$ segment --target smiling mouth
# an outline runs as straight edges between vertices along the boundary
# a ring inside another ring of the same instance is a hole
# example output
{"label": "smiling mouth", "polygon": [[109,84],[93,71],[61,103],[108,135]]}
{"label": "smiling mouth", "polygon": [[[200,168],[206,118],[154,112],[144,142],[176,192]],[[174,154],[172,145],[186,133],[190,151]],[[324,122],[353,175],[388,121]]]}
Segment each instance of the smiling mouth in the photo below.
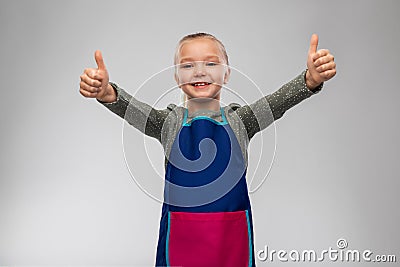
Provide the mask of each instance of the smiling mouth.
{"label": "smiling mouth", "polygon": [[197,88],[203,88],[211,84],[212,83],[206,82],[194,82],[196,83],[191,83],[190,85]]}

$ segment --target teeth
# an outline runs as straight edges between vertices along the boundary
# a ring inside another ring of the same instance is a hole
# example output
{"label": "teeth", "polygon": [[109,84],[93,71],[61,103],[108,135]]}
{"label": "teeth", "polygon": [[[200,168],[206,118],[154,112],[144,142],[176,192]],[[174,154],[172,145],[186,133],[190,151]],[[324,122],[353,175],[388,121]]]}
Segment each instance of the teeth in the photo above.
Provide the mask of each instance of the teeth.
{"label": "teeth", "polygon": [[201,83],[194,83],[194,86],[204,86],[210,84],[208,83],[203,82]]}

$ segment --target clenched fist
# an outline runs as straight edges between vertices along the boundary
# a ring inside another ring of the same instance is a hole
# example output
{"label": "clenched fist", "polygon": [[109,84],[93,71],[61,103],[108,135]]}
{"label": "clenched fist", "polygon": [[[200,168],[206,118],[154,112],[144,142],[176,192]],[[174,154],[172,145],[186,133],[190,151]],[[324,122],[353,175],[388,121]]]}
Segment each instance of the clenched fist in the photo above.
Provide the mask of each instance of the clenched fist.
{"label": "clenched fist", "polygon": [[336,75],[336,65],[334,61],[334,56],[326,49],[321,49],[317,51],[318,41],[318,35],[313,34],[311,38],[309,52],[308,50],[307,67],[308,69],[306,75],[306,83],[308,88],[312,90],[319,86],[323,82],[327,81]]}
{"label": "clenched fist", "polygon": [[95,53],[95,59],[97,64],[97,68],[89,68],[85,69],[83,74],[80,77],[81,80],[80,85],[80,93],[84,96],[90,98],[95,98],[103,102],[107,102],[108,103],[116,101],[116,93],[112,87],[109,83],[109,76],[107,70],[105,66],[101,52],[98,49]]}

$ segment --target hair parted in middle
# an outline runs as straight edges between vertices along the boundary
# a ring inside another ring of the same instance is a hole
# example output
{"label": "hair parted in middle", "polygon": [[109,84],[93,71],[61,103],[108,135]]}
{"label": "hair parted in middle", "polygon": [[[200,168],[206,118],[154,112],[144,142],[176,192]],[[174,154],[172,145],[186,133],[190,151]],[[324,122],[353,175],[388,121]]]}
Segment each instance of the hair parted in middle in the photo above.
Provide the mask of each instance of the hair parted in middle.
{"label": "hair parted in middle", "polygon": [[229,65],[229,62],[227,53],[225,47],[222,42],[213,35],[208,33],[203,32],[199,32],[197,33],[189,34],[180,39],[177,46],[175,53],[174,60],[174,65],[178,64],[180,50],[185,42],[195,39],[204,38],[210,39],[216,42],[220,49],[224,58],[226,66],[227,65]]}

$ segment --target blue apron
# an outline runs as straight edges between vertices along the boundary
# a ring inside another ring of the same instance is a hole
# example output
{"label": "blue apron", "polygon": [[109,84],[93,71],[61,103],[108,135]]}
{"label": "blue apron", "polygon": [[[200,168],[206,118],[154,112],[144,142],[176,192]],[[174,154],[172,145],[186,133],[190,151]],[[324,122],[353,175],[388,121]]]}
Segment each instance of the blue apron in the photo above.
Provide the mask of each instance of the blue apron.
{"label": "blue apron", "polygon": [[188,110],[185,109],[183,123],[172,145],[165,172],[164,200],[161,217],[156,260],[156,266],[169,266],[202,267],[225,266],[234,267],[255,266],[252,216],[246,181],[246,168],[240,145],[225,116],[223,108],[220,107],[222,122],[217,121],[209,117],[203,116],[194,117],[189,123],[187,122]]}

